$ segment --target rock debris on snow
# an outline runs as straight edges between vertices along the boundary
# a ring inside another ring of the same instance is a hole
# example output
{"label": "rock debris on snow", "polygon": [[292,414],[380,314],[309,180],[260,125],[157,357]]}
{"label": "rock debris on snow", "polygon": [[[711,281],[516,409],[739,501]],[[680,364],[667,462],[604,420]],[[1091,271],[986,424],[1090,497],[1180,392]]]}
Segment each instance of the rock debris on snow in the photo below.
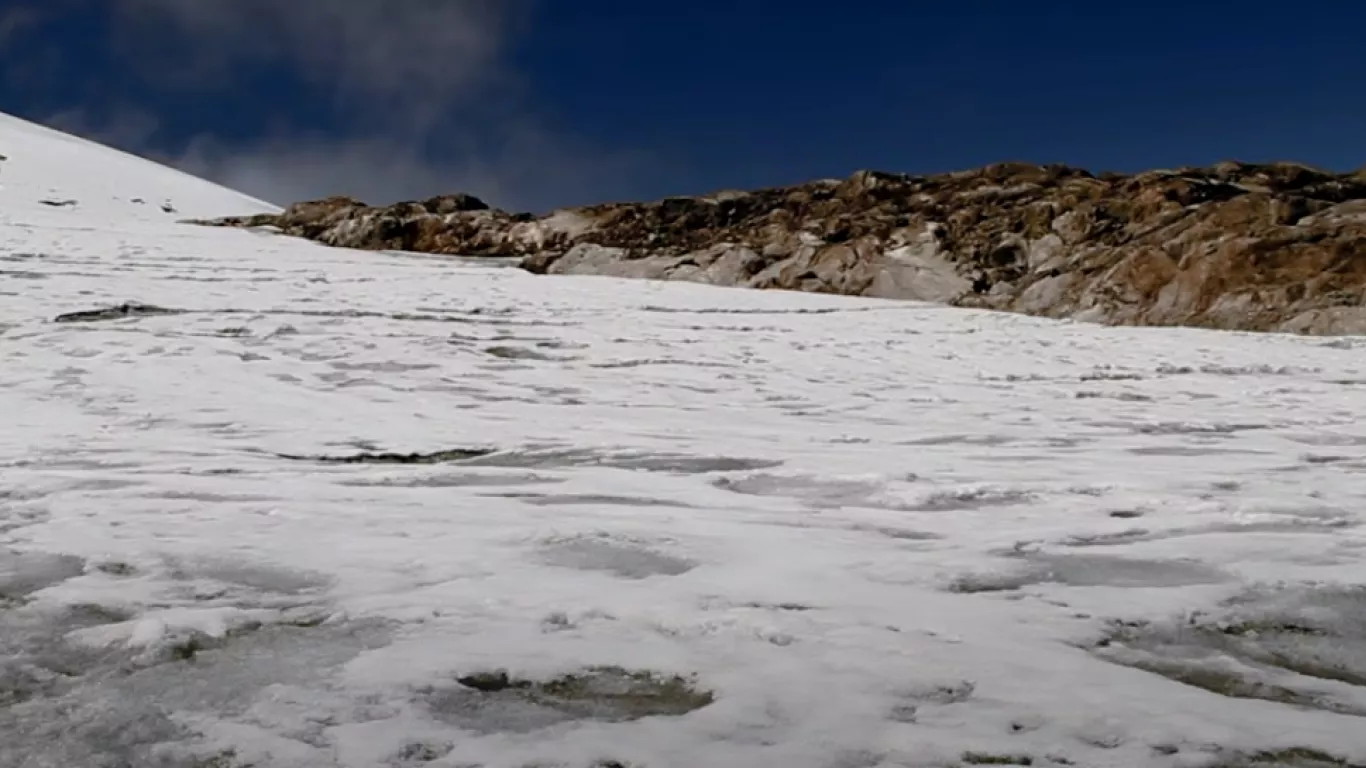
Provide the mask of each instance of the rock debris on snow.
{"label": "rock debris on snow", "polygon": [[118,305],[92,310],[85,310],[61,314],[55,317],[53,321],[59,323],[70,323],[103,321],[139,317],[179,314],[180,310],[169,309],[150,305],[131,303],[124,303]]}

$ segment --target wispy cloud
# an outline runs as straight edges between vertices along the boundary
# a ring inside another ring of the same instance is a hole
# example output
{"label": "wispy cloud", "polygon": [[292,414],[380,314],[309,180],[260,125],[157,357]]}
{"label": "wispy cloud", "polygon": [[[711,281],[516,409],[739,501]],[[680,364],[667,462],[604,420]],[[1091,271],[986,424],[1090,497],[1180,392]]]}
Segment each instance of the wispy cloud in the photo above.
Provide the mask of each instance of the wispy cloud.
{"label": "wispy cloud", "polygon": [[[528,8],[523,0],[193,0],[121,0],[112,7],[130,50],[167,77],[228,78],[238,65],[270,61],[292,64],[303,79],[372,114],[389,117],[394,125],[412,126],[413,117],[422,117],[419,127],[507,78],[499,56],[516,21]],[[172,61],[178,65],[169,71],[163,68]]]}
{"label": "wispy cloud", "polygon": [[[47,125],[67,133],[85,137],[109,146],[141,148],[149,147],[159,128],[159,121],[151,113],[130,107],[124,107],[105,112],[95,113],[82,108],[71,108],[48,115],[43,121]],[[170,157],[161,157],[162,161]]]}
{"label": "wispy cloud", "polygon": [[245,142],[207,124],[193,140],[171,147],[157,140],[156,105],[136,103],[61,111],[48,121],[63,128],[159,159],[277,203],[347,193],[376,203],[464,190],[506,207],[538,210],[564,203],[629,196],[643,168],[640,153],[601,147],[562,134],[538,113],[504,53],[535,8],[530,0],[121,0],[108,6],[113,19],[113,43],[151,88],[206,98],[219,91],[240,96],[242,74],[268,67],[324,98],[332,113],[323,121],[303,119],[286,104],[268,101],[297,97],[288,87],[260,94],[261,123],[271,126]]}
{"label": "wispy cloud", "polygon": [[5,45],[37,23],[40,17],[37,10],[31,6],[17,5],[0,11],[0,45]]}
{"label": "wispy cloud", "polygon": [[353,196],[372,203],[418,198],[455,191],[469,191],[496,205],[512,209],[542,211],[573,200],[630,198],[644,158],[632,152],[607,152],[548,134],[533,126],[510,130],[493,146],[471,146],[435,164],[418,150],[400,145],[387,136],[337,139],[323,136],[276,139],[247,147],[226,145],[211,137],[201,137],[169,162],[188,171],[266,200],[286,202],[337,194]]}

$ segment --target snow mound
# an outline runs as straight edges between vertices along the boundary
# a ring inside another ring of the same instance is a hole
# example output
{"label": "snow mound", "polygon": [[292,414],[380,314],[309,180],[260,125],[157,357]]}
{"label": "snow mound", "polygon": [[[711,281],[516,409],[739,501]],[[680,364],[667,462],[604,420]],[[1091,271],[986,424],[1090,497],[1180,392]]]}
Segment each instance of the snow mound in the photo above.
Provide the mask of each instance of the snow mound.
{"label": "snow mound", "polygon": [[277,207],[150,161],[14,117],[0,112],[0,198],[0,203],[11,211],[32,206],[66,212],[71,219],[87,222],[92,213],[103,219],[166,220],[199,217],[277,212]]}

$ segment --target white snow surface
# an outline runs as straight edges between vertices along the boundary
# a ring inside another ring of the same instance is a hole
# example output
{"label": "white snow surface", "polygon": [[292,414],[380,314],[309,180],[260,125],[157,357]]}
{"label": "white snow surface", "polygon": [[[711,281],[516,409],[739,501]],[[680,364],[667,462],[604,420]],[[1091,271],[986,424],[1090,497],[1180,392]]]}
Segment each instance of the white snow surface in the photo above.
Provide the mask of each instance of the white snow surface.
{"label": "white snow surface", "polygon": [[69,226],[89,226],[97,221],[110,227],[127,220],[164,222],[182,218],[254,214],[279,211],[276,206],[221,187],[173,169],[0,112],[0,162],[0,193],[9,214],[37,206],[66,209],[68,214],[62,221]]}
{"label": "white snow surface", "polygon": [[[1366,492],[1366,340],[1102,327],[918,304],[595,278],[541,277],[470,261],[330,249],[266,233],[191,227],[156,209],[167,198],[184,215],[229,214],[269,207],[153,165],[3,118],[0,131],[0,521],[0,766],[576,766],[861,768],[1002,762],[1086,766],[1271,765],[1320,752],[1351,765],[1366,761],[1364,681],[1247,660],[1212,641],[1167,642],[1173,658],[1247,679],[1260,697],[1232,697],[1115,661],[1166,647],[1156,639],[1095,646],[1117,620],[1183,629],[1207,615],[1296,616],[1323,629],[1313,658],[1361,671],[1366,601],[1342,589],[1363,580],[1362,500]],[[683,676],[715,699],[695,711],[629,719],[538,704],[515,691],[482,695],[456,678],[497,670],[539,681],[597,666]],[[68,323],[55,316],[135,301],[179,312]],[[367,464],[367,454],[492,450],[492,454],[431,464]],[[77,201],[63,208],[36,202],[51,193]]]}

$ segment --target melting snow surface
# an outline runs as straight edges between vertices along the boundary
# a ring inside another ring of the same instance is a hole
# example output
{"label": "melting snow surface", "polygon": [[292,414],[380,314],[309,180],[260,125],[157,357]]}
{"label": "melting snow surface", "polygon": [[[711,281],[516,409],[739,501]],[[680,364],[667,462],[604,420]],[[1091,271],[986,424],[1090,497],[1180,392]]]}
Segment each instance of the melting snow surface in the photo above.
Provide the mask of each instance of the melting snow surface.
{"label": "melting snow surface", "polygon": [[[1104,766],[1361,765],[1366,759],[1366,601],[1361,524],[1366,482],[1366,342],[1180,330],[1106,328],[924,305],[592,278],[547,278],[463,261],[333,250],[262,233],[192,228],[155,209],[166,198],[186,216],[230,213],[265,205],[5,118],[0,131],[0,517],[0,766],[223,768],[434,766],[776,766],[808,768],[998,764]],[[55,192],[75,201],[62,207],[39,202]]]}

